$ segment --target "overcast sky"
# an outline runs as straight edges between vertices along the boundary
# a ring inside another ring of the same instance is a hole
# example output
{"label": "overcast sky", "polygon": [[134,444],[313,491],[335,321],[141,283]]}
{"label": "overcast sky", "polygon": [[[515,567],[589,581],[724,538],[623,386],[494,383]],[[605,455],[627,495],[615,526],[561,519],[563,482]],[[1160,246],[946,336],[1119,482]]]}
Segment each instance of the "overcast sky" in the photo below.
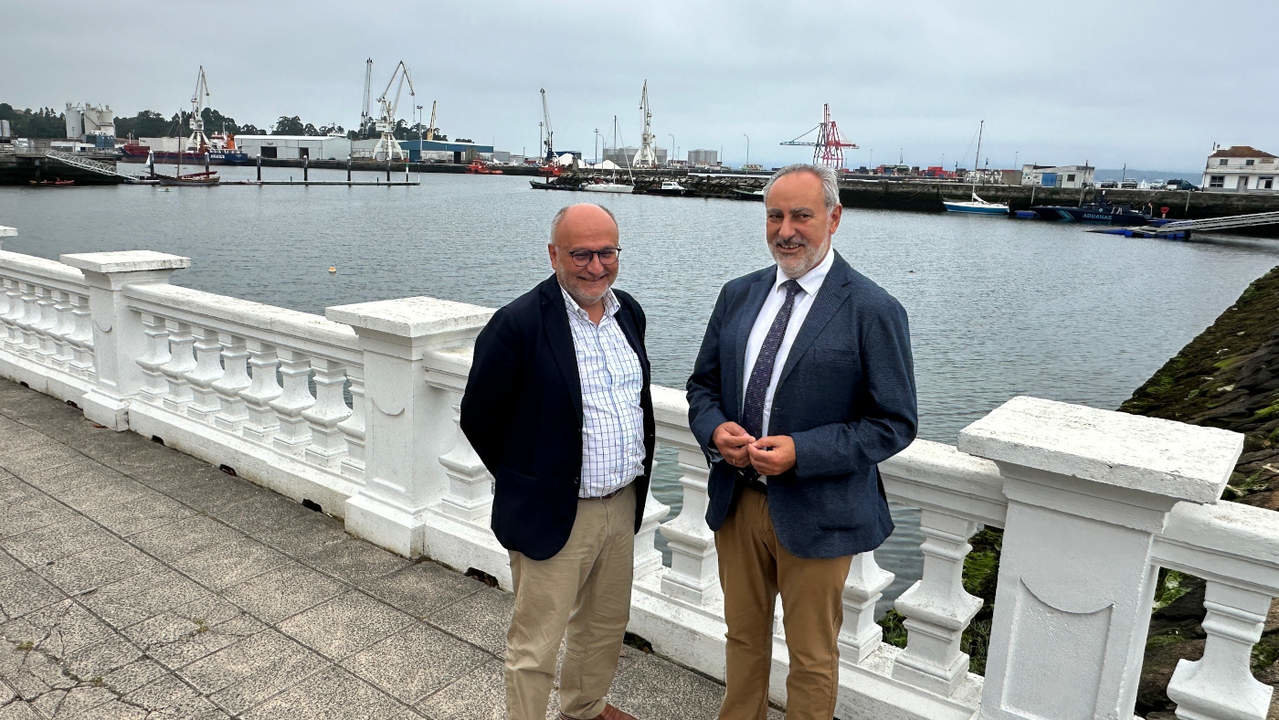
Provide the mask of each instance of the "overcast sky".
{"label": "overcast sky", "polygon": [[1252,145],[1279,154],[1279,3],[1266,0],[1203,1],[949,2],[758,2],[751,0],[616,2],[593,1],[366,3],[223,0],[217,3],[89,2],[3,0],[0,100],[19,108],[49,106],[61,111],[67,102],[107,104],[121,117],[149,108],[169,115],[189,104],[200,64],[207,71],[211,106],[242,123],[271,126],[280,115],[298,115],[308,123],[359,124],[366,57],[374,58],[374,99],[401,58],[408,64],[417,95],[404,94],[398,115],[412,122],[412,106],[439,103],[437,125],[451,137],[467,137],[515,152],[537,152],[541,88],[546,88],[557,148],[594,156],[595,129],[611,137],[613,115],[618,115],[624,145],[639,143],[641,86],[647,78],[657,144],[664,147],[717,149],[730,165],[750,159],[768,165],[810,158],[811,150],[777,145],[817,126],[827,102],[845,140],[862,146],[846,153],[849,166],[902,160],[912,165],[972,166],[979,120],[986,120],[981,160],[997,168],[1028,162],[1192,171],[1202,167],[1213,143]]}

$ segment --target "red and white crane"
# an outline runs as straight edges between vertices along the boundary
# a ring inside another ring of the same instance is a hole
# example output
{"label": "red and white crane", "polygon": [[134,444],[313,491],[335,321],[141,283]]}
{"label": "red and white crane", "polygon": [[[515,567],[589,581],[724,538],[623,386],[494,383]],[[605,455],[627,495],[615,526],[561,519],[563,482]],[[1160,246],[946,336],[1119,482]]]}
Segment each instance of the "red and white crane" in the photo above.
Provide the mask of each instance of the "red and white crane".
{"label": "red and white crane", "polygon": [[[779,145],[788,146],[814,146],[812,164],[837,169],[843,168],[844,159],[843,148],[858,149],[858,144],[843,142],[840,136],[836,122],[832,119],[828,104],[823,104],[823,119],[821,123],[803,134],[789,141],[783,141]],[[807,141],[803,139],[815,131],[817,135],[815,140]]]}

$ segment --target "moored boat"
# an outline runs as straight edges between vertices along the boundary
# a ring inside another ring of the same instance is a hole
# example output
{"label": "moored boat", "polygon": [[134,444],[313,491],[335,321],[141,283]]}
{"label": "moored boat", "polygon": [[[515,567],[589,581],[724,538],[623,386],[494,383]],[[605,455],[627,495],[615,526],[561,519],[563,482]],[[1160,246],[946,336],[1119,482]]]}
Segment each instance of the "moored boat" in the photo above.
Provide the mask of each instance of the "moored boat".
{"label": "moored boat", "polygon": [[650,188],[647,192],[650,194],[673,196],[684,196],[687,192],[687,188],[683,187],[678,181],[672,180],[663,180],[658,188]]}
{"label": "moored boat", "polygon": [[1009,207],[1007,203],[1001,203],[985,201],[973,192],[970,200],[964,201],[943,200],[943,204],[947,212],[994,215],[1009,215]]}
{"label": "moored boat", "polygon": [[1128,205],[1103,203],[1089,203],[1077,206],[1064,206],[1056,205],[1034,206],[1030,208],[1041,219],[1058,221],[1105,224],[1116,226],[1134,226],[1147,224],[1151,219],[1149,215],[1133,209]]}
{"label": "moored boat", "polygon": [[617,193],[633,193],[635,189],[633,185],[601,180],[598,179],[582,184],[580,188],[583,191],[594,192]]}

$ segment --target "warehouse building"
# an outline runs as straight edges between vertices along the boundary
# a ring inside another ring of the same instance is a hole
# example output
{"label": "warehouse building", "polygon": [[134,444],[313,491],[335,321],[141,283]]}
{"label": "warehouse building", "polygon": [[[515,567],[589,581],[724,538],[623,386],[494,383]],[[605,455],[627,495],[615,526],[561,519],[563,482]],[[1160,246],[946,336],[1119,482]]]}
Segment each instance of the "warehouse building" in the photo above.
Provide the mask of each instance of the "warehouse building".
{"label": "warehouse building", "polygon": [[347,160],[352,153],[352,141],[342,136],[247,135],[236,135],[235,140],[238,149],[246,153],[250,158],[279,159],[302,159]]}

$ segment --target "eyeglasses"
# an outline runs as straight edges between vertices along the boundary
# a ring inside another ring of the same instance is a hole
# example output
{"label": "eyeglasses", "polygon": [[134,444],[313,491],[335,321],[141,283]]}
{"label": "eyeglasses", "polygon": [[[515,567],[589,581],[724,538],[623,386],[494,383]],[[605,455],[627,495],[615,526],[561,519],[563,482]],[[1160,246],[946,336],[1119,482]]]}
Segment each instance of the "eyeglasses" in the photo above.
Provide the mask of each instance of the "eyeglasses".
{"label": "eyeglasses", "polygon": [[598,257],[601,264],[605,266],[611,266],[617,263],[621,248],[618,247],[595,250],[573,250],[568,253],[572,259],[576,267],[581,268],[585,268],[591,263],[593,256]]}

